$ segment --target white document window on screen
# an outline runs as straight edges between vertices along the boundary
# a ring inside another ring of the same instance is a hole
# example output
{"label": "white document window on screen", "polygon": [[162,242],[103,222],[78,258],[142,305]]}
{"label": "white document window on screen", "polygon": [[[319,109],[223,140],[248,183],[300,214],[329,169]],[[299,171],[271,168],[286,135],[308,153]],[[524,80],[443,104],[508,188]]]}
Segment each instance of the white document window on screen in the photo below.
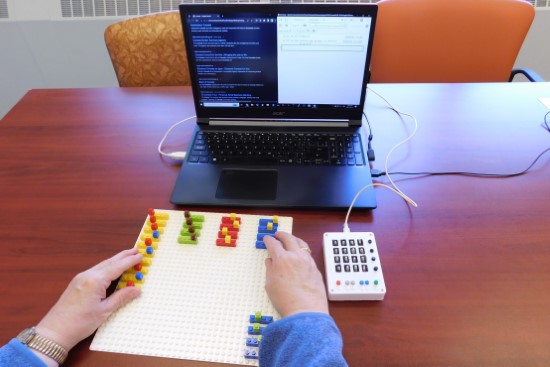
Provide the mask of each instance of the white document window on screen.
{"label": "white document window on screen", "polygon": [[542,104],[547,108],[550,109],[550,97],[548,98],[541,98],[539,99]]}

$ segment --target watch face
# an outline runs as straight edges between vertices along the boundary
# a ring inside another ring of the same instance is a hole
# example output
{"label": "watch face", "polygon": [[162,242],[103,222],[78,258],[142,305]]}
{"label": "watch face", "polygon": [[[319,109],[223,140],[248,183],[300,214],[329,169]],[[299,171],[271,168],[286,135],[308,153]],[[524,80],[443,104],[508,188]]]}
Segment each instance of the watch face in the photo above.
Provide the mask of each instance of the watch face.
{"label": "watch face", "polygon": [[29,344],[27,343],[31,341],[34,336],[36,332],[34,327],[33,327],[23,330],[17,337],[17,339],[21,341],[24,344]]}

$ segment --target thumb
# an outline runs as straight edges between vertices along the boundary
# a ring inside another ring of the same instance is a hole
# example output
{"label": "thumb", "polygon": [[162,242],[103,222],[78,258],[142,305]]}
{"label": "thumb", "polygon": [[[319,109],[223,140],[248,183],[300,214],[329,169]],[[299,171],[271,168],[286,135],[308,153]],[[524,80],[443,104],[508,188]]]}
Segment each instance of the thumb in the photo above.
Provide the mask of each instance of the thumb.
{"label": "thumb", "polygon": [[131,286],[129,287],[125,287],[116,291],[103,301],[104,303],[105,310],[108,316],[119,308],[125,305],[134,299],[141,295],[141,290],[136,287]]}

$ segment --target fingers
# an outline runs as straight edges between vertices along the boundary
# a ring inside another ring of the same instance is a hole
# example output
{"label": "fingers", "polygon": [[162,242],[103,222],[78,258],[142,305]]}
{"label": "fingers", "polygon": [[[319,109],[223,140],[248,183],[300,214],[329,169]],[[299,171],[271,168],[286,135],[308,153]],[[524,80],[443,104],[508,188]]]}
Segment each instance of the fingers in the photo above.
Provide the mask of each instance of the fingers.
{"label": "fingers", "polygon": [[300,250],[300,243],[298,238],[286,232],[279,231],[275,233],[275,238],[279,240],[283,245],[286,250],[291,251],[296,251]]}
{"label": "fingers", "polygon": [[303,240],[288,233],[284,232],[276,232],[275,237],[281,241],[284,246],[286,250],[291,251],[302,252],[312,254],[308,244]]}
{"label": "fingers", "polygon": [[123,258],[124,258],[133,254],[137,254],[138,253],[138,249],[134,247],[132,248],[121,251],[115,255],[110,258],[107,259],[94,266],[94,268],[101,269],[99,268],[109,267],[111,263],[116,262]]}
{"label": "fingers", "polygon": [[299,245],[301,250],[304,251],[309,252],[307,253],[311,254],[311,250],[309,246],[306,242],[299,238],[297,238]]}
{"label": "fingers", "polygon": [[264,236],[264,242],[266,246],[270,258],[277,258],[286,251],[290,251],[300,253],[306,253],[311,254],[311,251],[307,243],[301,239],[290,234],[286,232],[277,231],[274,235],[274,237],[268,236]]}
{"label": "fingers", "polygon": [[[111,280],[118,278],[121,274],[129,268],[141,262],[143,255],[139,253],[135,247],[131,249],[122,251],[111,258],[101,263],[101,267],[99,270],[103,272],[103,274]],[[134,299],[141,295],[141,290],[136,287],[125,287],[118,290],[102,301],[106,315],[110,314]]]}
{"label": "fingers", "polygon": [[264,236],[263,240],[265,244],[270,258],[277,258],[284,250],[281,243],[273,237],[271,236]]}
{"label": "fingers", "polygon": [[119,277],[124,271],[133,266],[137,264],[142,260],[143,256],[144,255],[140,254],[136,248],[125,250],[120,252],[111,258],[104,261],[94,267],[96,270],[100,271],[111,281]]}

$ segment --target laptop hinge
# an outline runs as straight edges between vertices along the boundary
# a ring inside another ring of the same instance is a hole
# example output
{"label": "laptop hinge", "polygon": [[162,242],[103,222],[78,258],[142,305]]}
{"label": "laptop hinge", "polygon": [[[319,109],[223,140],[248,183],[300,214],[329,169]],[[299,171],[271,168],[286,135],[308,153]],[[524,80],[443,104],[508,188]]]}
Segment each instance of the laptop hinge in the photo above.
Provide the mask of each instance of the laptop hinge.
{"label": "laptop hinge", "polygon": [[327,120],[325,119],[294,119],[284,120],[262,119],[209,119],[209,126],[262,126],[285,127],[350,127],[350,121],[342,119]]}

